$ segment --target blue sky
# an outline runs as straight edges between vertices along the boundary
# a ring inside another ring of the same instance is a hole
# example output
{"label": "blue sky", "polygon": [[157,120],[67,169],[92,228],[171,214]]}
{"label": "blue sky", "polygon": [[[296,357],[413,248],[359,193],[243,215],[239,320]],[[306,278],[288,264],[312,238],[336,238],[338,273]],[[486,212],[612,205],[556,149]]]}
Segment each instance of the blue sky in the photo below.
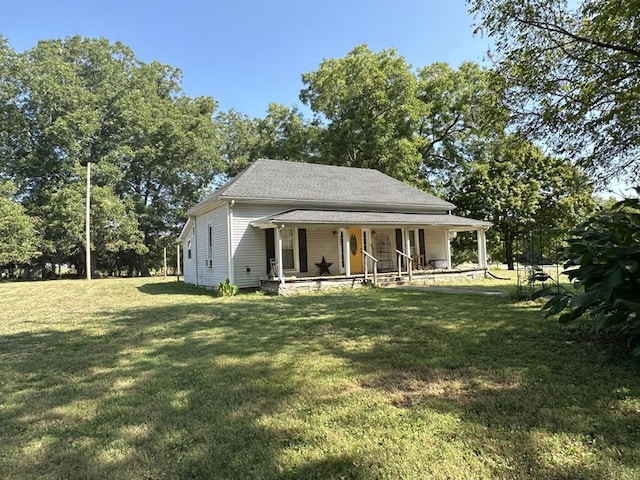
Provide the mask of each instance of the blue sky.
{"label": "blue sky", "polygon": [[376,51],[393,47],[416,68],[441,60],[456,65],[466,60],[482,62],[489,45],[489,40],[473,36],[473,19],[467,12],[464,0],[397,0],[393,1],[327,0],[323,2],[233,0],[229,2],[189,0],[178,1],[124,0],[74,0],[58,1],[0,0],[0,32],[18,52],[31,48],[40,40],[72,36],[105,37],[114,42],[119,40],[131,47],[139,60],[167,63],[182,70],[184,91],[188,96],[207,95],[217,100],[222,110],[234,109],[251,116],[263,116],[269,103],[276,102],[290,106],[299,103],[298,96],[302,86],[300,74],[317,69],[323,58],[341,58],[357,45],[364,43]]}

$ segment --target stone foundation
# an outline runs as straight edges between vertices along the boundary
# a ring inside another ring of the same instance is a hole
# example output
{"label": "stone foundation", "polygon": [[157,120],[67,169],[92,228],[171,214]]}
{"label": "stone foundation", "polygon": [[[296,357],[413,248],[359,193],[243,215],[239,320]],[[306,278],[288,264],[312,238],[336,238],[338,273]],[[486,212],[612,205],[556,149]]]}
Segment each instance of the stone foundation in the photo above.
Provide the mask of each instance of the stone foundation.
{"label": "stone foundation", "polygon": [[[334,288],[360,288],[366,284],[371,285],[374,278],[371,274],[366,282],[364,276],[360,275],[353,277],[315,277],[288,279],[283,287],[278,280],[260,280],[260,289],[265,292],[276,295],[288,295],[298,292],[316,291]],[[479,278],[485,276],[485,269],[468,269],[470,270],[434,271],[413,273],[412,282],[428,285],[459,280]],[[383,286],[391,286],[408,283],[408,275],[404,274],[400,277],[395,273],[378,275],[378,285]]]}

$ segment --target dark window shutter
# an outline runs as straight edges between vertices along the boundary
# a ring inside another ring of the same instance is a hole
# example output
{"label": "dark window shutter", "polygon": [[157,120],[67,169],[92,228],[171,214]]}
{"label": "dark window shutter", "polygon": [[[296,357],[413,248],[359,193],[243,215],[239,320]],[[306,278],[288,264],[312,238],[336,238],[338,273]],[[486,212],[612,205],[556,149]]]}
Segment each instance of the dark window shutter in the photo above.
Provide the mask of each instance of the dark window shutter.
{"label": "dark window shutter", "polygon": [[404,252],[403,244],[402,239],[402,230],[400,229],[396,229],[395,231],[396,245],[396,249],[400,251]]}
{"label": "dark window shutter", "polygon": [[425,260],[426,260],[425,239],[425,230],[423,229],[419,229],[419,244],[420,254],[425,255]]}
{"label": "dark window shutter", "polygon": [[[402,230],[400,229],[396,229],[395,231],[396,245],[396,249],[399,251],[404,252],[403,244],[402,239]],[[404,257],[401,257],[400,262],[402,264],[404,264]]]}
{"label": "dark window shutter", "polygon": [[306,229],[300,228],[298,230],[298,248],[300,268],[300,272],[308,272],[307,249],[307,234]]}
{"label": "dark window shutter", "polygon": [[267,275],[273,273],[270,271],[271,265],[270,261],[276,257],[275,250],[275,236],[274,229],[265,229],[266,249],[266,255]]}

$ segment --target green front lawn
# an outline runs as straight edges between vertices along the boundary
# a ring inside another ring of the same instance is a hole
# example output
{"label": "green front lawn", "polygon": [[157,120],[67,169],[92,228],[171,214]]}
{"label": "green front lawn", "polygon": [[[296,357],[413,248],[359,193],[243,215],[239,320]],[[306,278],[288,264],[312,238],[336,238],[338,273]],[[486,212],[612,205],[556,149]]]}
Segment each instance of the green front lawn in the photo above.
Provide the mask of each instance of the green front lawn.
{"label": "green front lawn", "polygon": [[0,284],[0,477],[4,479],[406,479],[439,478],[640,479],[640,368],[602,345],[542,317],[537,305],[500,297],[377,289],[345,290],[280,298],[251,294],[224,300],[176,282],[137,279]]}

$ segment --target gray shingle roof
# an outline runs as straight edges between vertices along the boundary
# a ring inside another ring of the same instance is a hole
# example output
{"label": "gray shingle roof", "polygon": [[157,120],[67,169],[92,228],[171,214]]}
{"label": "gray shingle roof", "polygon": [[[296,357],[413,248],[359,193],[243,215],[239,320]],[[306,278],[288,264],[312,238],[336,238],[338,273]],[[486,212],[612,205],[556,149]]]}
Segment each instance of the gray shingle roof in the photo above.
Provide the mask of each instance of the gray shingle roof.
{"label": "gray shingle roof", "polygon": [[399,213],[389,212],[306,210],[292,210],[269,216],[252,222],[253,226],[271,227],[276,224],[288,224],[293,225],[297,224],[340,225],[364,225],[371,226],[380,225],[429,226],[445,226],[453,229],[480,228],[488,228],[492,223],[446,214]]}
{"label": "gray shingle roof", "polygon": [[453,209],[454,205],[417,189],[375,170],[316,164],[263,159],[259,159],[240,174],[217,190],[194,209],[218,199],[290,201],[331,205],[346,205],[374,207],[410,207],[424,209],[431,208],[441,210]]}

